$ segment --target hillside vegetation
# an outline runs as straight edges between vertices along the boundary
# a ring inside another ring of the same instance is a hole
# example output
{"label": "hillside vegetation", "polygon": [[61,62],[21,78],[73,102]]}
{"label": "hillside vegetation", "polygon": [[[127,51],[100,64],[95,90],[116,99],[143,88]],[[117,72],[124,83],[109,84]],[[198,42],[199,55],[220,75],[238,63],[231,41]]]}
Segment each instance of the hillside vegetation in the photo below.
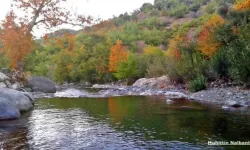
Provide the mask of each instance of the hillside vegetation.
{"label": "hillside vegetation", "polygon": [[[130,82],[143,77],[156,77],[167,74],[174,83],[183,83],[187,84],[190,90],[195,91],[206,88],[206,82],[222,79],[226,81],[233,81],[238,84],[250,85],[250,0],[242,0],[235,2],[235,0],[155,0],[154,4],[146,3],[130,14],[126,13],[112,19],[103,21],[91,27],[87,27],[80,32],[73,32],[64,34],[57,37],[53,34],[44,36],[44,40],[38,41],[30,54],[26,56],[24,70],[34,75],[40,75],[49,77],[60,83],[67,82],[82,82],[101,83],[110,82],[122,79],[126,79]],[[5,58],[3,53],[0,53],[0,68],[9,67],[9,60]]]}

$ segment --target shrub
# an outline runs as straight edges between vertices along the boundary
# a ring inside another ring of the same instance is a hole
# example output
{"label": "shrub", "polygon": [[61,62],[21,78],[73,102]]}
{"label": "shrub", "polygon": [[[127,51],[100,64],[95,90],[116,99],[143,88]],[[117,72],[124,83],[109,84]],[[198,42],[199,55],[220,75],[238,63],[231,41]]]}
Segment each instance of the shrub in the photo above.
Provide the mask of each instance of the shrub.
{"label": "shrub", "polygon": [[165,56],[161,56],[163,57],[159,57],[152,60],[152,63],[148,64],[147,71],[147,76],[150,77],[156,77],[161,76],[167,73],[167,60]]}
{"label": "shrub", "polygon": [[126,61],[122,61],[119,65],[117,69],[117,72],[115,73],[114,74],[117,79],[128,79],[130,80],[141,77],[144,77],[145,73],[145,67],[141,66],[141,56],[137,55],[131,53],[130,55],[129,53],[128,59]]}
{"label": "shrub", "polygon": [[188,83],[188,89],[192,92],[196,92],[206,89],[207,87],[206,82],[207,84],[207,79],[202,75],[197,76],[195,79],[194,79],[189,82]]}
{"label": "shrub", "polygon": [[[217,61],[214,66],[218,73],[224,77],[228,74],[230,78],[237,82],[243,82],[249,84],[250,82],[250,68],[248,63],[246,63],[250,61],[250,50],[249,46],[250,40],[250,36],[249,32],[250,26],[247,22],[241,22],[242,25],[238,26],[235,26],[235,31],[232,32],[232,30],[229,26],[225,26],[216,32],[217,36],[217,40],[218,40],[223,43],[223,47],[221,49],[223,54],[218,53],[216,57],[211,60],[213,60]],[[222,57],[218,59],[217,57]],[[227,31],[225,32],[222,31]],[[223,69],[221,68],[224,67]]]}
{"label": "shrub", "polygon": [[230,65],[229,61],[226,56],[226,50],[225,48],[221,48],[214,57],[211,58],[210,63],[212,71],[216,73],[214,77],[210,77],[213,78],[215,78],[215,76],[222,78],[228,78],[229,76],[228,70],[229,68],[229,63]]}
{"label": "shrub", "polygon": [[203,55],[197,50],[197,46],[196,42],[183,43],[177,42],[177,47],[174,46],[173,48],[177,48],[179,52],[178,57],[176,58],[171,58],[171,55],[170,58],[167,60],[170,60],[168,64],[167,71],[170,77],[171,78],[175,80],[173,81],[180,82],[185,82],[189,81],[194,78],[197,74],[203,74],[206,69],[206,60],[205,60]]}

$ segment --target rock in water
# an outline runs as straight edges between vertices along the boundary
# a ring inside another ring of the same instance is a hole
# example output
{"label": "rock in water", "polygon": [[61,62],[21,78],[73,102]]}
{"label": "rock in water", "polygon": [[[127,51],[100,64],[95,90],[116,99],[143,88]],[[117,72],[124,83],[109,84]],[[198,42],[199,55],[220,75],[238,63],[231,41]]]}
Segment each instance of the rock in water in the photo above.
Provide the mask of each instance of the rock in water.
{"label": "rock in water", "polygon": [[167,99],[166,101],[167,105],[168,103],[169,105],[174,103],[174,101],[169,99]]}
{"label": "rock in water", "polygon": [[0,120],[3,119],[15,119],[20,117],[20,112],[27,111],[33,108],[34,99],[32,95],[26,92],[22,92],[6,88],[0,88]]}
{"label": "rock in water", "polygon": [[186,94],[179,92],[166,92],[165,95],[167,98],[174,99],[188,99],[188,96]]}
{"label": "rock in water", "polygon": [[7,98],[1,97],[0,98],[0,120],[3,120],[16,119],[20,118],[20,112],[13,102],[8,100]]}
{"label": "rock in water", "polygon": [[56,93],[56,86],[54,82],[47,78],[38,76],[34,76],[28,79],[28,87],[32,89],[33,92],[37,92],[52,93]]}
{"label": "rock in water", "polygon": [[61,97],[76,98],[83,97],[87,95],[87,93],[81,91],[76,89],[67,89],[67,90],[59,92],[57,92],[53,95],[56,97]]}

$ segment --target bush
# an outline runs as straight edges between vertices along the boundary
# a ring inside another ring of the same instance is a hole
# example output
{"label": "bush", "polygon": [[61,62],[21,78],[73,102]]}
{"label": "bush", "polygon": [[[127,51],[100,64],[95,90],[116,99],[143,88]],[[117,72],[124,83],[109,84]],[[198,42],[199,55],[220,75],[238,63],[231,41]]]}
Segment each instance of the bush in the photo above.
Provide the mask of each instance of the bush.
{"label": "bush", "polygon": [[149,63],[147,67],[147,76],[150,77],[158,77],[166,74],[167,72],[167,60],[165,56],[161,56],[163,57],[159,57],[152,60],[152,63]]}
{"label": "bush", "polygon": [[188,7],[184,4],[182,3],[180,4],[175,8],[171,11],[170,16],[178,18],[182,18],[188,11]]}
{"label": "bush", "polygon": [[118,79],[127,79],[132,80],[137,78],[144,77],[145,75],[145,65],[144,65],[141,63],[145,61],[143,60],[142,60],[141,56],[130,53],[127,60],[120,63],[118,67],[116,74],[115,72],[115,77]]}
{"label": "bush", "polygon": [[199,75],[199,76],[189,82],[188,83],[188,89],[192,92],[197,92],[203,90],[205,90],[207,87],[207,80],[203,75]]}
{"label": "bush", "polygon": [[212,59],[212,63],[214,64],[214,68],[220,76],[225,77],[229,76],[232,79],[237,82],[243,82],[249,84],[250,82],[250,68],[248,63],[246,63],[250,61],[250,50],[249,46],[250,40],[250,36],[249,32],[250,26],[247,22],[240,22],[241,24],[240,26],[236,27],[234,33],[230,31],[232,30],[229,24],[217,30],[216,35],[217,33],[217,40],[219,40],[222,44],[223,42],[223,46],[217,55],[213,58]]}
{"label": "bush", "polygon": [[144,59],[145,63],[147,66],[147,76],[149,77],[153,77],[160,76],[166,74],[167,68],[167,58],[164,54],[164,52],[157,47],[153,46],[147,46],[144,50]]}
{"label": "bush", "polygon": [[219,49],[215,56],[211,58],[210,63],[212,71],[215,72],[215,75],[212,77],[209,78],[214,78],[218,77],[223,78],[228,78],[229,76],[228,70],[229,68],[229,64],[230,64],[226,56],[227,55],[226,53],[226,49],[222,48],[220,49]]}
{"label": "bush", "polygon": [[203,55],[197,50],[197,46],[196,42],[192,42],[188,43],[178,43],[178,48],[181,54],[181,58],[179,59],[170,58],[171,62],[168,63],[168,67],[167,68],[169,76],[170,74],[170,78],[176,79],[173,81],[180,82],[187,82],[191,80],[199,74],[204,74],[205,71],[207,67],[206,60],[205,60]]}
{"label": "bush", "polygon": [[50,77],[51,79],[51,76],[49,74],[51,73],[49,69],[49,64],[46,63],[46,62],[42,62],[38,64],[34,67],[34,72],[33,73],[34,75],[43,76]]}

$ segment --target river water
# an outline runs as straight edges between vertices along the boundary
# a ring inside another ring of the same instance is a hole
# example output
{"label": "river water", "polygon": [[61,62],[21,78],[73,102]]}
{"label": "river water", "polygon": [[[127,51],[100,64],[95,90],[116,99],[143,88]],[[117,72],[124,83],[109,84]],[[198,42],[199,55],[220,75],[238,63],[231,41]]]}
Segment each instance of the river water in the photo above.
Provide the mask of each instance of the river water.
{"label": "river water", "polygon": [[250,141],[250,117],[247,113],[239,111],[235,112],[225,111],[185,100],[178,100],[171,104],[167,103],[165,98],[161,97],[145,97],[130,96],[126,97],[106,98],[92,98],[70,99],[65,98],[41,99],[36,101],[34,110],[27,113],[23,114],[21,119],[17,120],[0,122],[0,149],[8,150],[19,149],[37,149],[52,150],[56,149],[69,150],[81,150],[79,149],[95,150],[108,149],[106,150],[141,149],[185,149],[249,149],[249,146],[208,146],[207,141]]}

